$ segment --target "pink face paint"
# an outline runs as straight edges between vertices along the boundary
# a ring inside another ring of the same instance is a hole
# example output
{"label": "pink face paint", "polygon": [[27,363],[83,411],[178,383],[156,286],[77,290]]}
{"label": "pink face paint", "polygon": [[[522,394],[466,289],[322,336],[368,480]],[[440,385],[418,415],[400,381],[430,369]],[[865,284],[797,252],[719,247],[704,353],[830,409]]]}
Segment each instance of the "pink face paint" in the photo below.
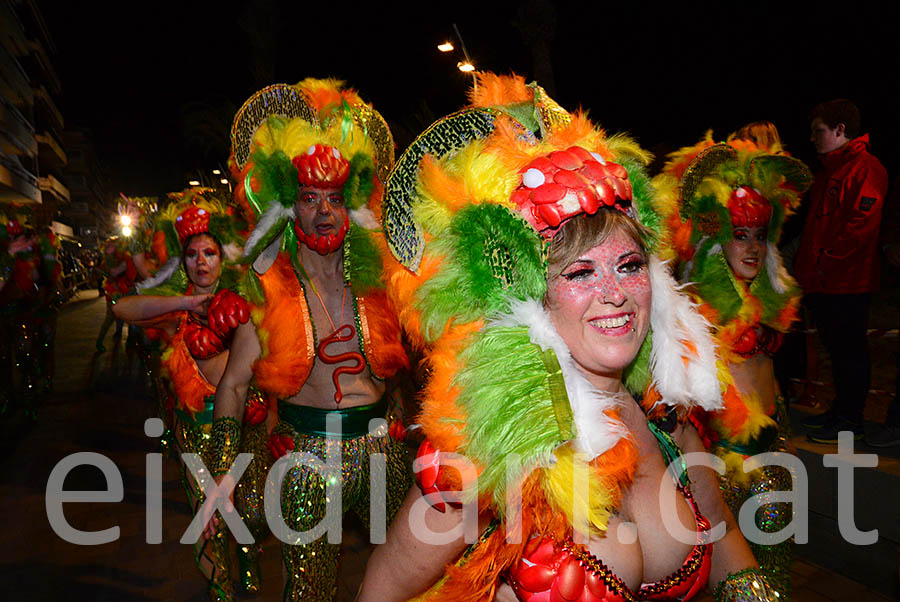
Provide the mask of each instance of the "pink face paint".
{"label": "pink face paint", "polygon": [[616,375],[633,360],[649,327],[650,304],[652,295],[646,259],[638,244],[629,235],[616,230],[601,244],[586,251],[573,263],[565,267],[561,275],[548,284],[548,309],[554,324],[578,363],[589,372]]}

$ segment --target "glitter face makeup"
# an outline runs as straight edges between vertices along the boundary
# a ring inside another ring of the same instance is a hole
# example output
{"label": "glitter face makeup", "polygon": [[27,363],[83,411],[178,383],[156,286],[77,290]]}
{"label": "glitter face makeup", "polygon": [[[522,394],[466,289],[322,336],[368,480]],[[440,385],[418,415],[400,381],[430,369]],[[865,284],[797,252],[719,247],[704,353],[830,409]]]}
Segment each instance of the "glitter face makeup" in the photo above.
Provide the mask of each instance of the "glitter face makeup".
{"label": "glitter face makeup", "polygon": [[548,285],[548,310],[555,327],[568,346],[577,364],[587,375],[618,380],[622,371],[635,357],[648,331],[650,318],[651,289],[646,257],[637,242],[624,232],[616,230],[601,244],[584,252]]}

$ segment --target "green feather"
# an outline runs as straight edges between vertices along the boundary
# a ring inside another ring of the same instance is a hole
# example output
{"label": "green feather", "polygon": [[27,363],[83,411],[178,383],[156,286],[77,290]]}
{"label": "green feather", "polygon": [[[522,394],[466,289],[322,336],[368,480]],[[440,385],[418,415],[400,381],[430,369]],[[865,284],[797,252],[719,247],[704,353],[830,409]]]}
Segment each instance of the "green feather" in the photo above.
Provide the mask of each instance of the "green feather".
{"label": "green feather", "polygon": [[624,383],[628,391],[635,395],[642,395],[650,384],[652,377],[650,365],[650,357],[652,349],[652,331],[649,331],[643,342],[636,357],[625,369],[623,373],[623,377]]}
{"label": "green feather", "polygon": [[432,242],[430,252],[448,256],[444,269],[418,289],[416,305],[422,313],[423,333],[428,340],[438,336],[449,320],[471,321],[505,312],[510,298],[527,299],[541,299],[546,289],[546,268],[543,244],[526,222],[506,208],[492,203],[470,205],[453,216],[447,235]]}
{"label": "green feather", "polygon": [[349,209],[358,209],[367,204],[374,187],[375,167],[373,159],[364,153],[358,152],[351,158],[348,177],[342,189],[343,196]]}
{"label": "green feather", "polygon": [[734,284],[734,276],[722,251],[708,255],[709,248],[716,243],[710,238],[695,252],[695,263],[689,279],[695,282],[697,292],[702,299],[717,310],[722,325],[735,317],[740,309],[742,300]]}
{"label": "green feather", "polygon": [[351,223],[346,239],[344,249],[344,259],[345,265],[344,276],[351,284],[353,291],[356,296],[364,295],[371,290],[385,288],[382,280],[383,266],[380,254],[372,238],[372,234],[364,228],[355,224]]}
{"label": "green feather", "polygon": [[478,479],[479,493],[493,495],[494,509],[503,512],[507,487],[506,459],[514,454],[520,456],[523,467],[520,477],[535,466],[548,466],[552,459],[552,451],[563,442],[550,393],[549,377],[539,347],[532,344],[526,327],[489,327],[478,333],[460,357],[463,367],[457,375],[454,383],[459,389],[458,403],[466,410],[465,440],[459,452],[480,460],[483,470]]}

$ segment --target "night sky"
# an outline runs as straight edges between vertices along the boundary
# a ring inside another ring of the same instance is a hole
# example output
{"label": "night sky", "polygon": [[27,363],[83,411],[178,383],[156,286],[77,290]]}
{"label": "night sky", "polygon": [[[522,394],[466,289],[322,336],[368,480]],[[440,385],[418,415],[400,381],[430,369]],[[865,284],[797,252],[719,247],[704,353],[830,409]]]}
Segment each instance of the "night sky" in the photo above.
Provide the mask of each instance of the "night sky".
{"label": "night sky", "polygon": [[[57,49],[55,65],[63,86],[59,103],[68,127],[90,127],[113,194],[158,195],[185,187],[190,168],[224,166],[233,112],[257,89],[274,82],[294,83],[307,76],[343,78],[386,117],[401,147],[433,120],[462,106],[470,79],[454,67],[461,56],[439,54],[435,45],[452,36],[452,23],[457,23],[473,62],[481,69],[535,76],[531,51],[515,23],[520,3],[449,3],[443,12],[428,6],[434,2],[357,9],[347,2],[253,2],[178,3],[39,2]],[[719,139],[750,120],[769,119],[776,123],[791,153],[816,165],[808,140],[807,114],[816,102],[844,96],[857,102],[875,151],[895,177],[900,161],[896,92],[900,63],[899,2],[851,2],[834,11],[811,3],[782,3],[729,2],[658,8],[646,3],[555,3],[556,20],[550,50],[557,99],[565,108],[583,107],[610,132],[629,130],[648,150],[669,150],[695,142],[711,127]]]}

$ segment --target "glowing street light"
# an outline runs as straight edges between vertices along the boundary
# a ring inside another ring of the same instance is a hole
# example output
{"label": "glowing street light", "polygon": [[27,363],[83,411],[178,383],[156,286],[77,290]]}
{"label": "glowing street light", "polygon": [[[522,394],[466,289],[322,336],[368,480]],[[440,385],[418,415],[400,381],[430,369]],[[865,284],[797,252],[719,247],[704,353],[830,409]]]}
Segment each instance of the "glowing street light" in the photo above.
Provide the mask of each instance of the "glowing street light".
{"label": "glowing street light", "polygon": [[474,65],[468,61],[462,61],[457,64],[458,69],[462,72],[466,73],[473,72],[475,69]]}
{"label": "glowing street light", "polygon": [[222,172],[218,169],[213,169],[212,172],[212,174],[216,175],[220,175],[221,173]]}
{"label": "glowing street light", "polygon": [[125,225],[122,228],[122,234],[126,237],[130,237],[132,233],[132,230],[129,226]]}
{"label": "glowing street light", "polygon": [[228,184],[229,182],[229,180],[225,178],[221,178],[220,181],[220,183],[224,184]]}
{"label": "glowing street light", "polygon": [[438,50],[445,53],[454,50],[454,47],[452,43],[448,41],[445,42],[437,46]]}
{"label": "glowing street light", "polygon": [[197,180],[191,180],[188,182],[189,186],[199,186],[200,184],[201,183]]}
{"label": "glowing street light", "polygon": [[131,216],[127,214],[124,214],[120,216],[120,221],[123,226],[127,227],[131,225],[132,221],[132,220]]}

